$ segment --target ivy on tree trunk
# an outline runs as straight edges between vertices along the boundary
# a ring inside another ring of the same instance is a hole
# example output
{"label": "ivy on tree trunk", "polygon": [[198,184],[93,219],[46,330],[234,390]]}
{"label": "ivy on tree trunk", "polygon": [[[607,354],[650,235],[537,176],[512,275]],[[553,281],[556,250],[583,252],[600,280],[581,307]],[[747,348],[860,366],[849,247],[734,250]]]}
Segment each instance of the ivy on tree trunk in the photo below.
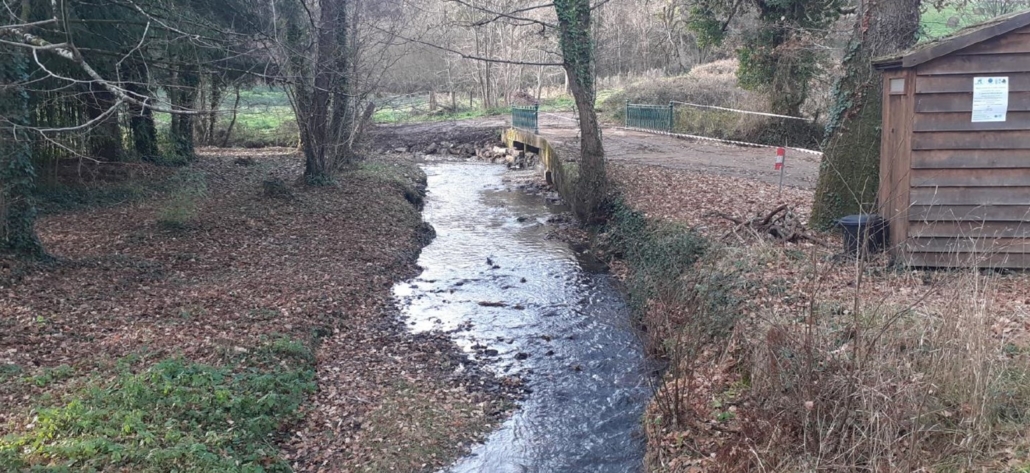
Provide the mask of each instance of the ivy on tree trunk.
{"label": "ivy on tree trunk", "polygon": [[595,108],[594,55],[591,33],[591,6],[589,0],[555,0],[554,5],[557,13],[560,32],[560,46],[563,58],[563,63],[578,112],[581,132],[580,142],[581,152],[579,171],[572,199],[573,207],[581,221],[589,223],[603,219],[603,206],[608,187],[602,138]]}
{"label": "ivy on tree trunk", "polygon": [[[144,161],[151,162],[156,161],[159,156],[156,127],[152,109],[133,103],[129,103],[129,125],[134,150],[139,158]],[[138,60],[133,60],[129,65],[128,70],[129,80],[125,85],[126,90],[138,97],[152,97],[147,87],[150,79],[145,64]]]}
{"label": "ivy on tree trunk", "polygon": [[89,132],[89,150],[93,157],[109,162],[117,162],[122,160],[123,149],[119,121],[119,113],[117,109],[110,111],[117,104],[114,95],[99,84],[90,84],[86,99],[86,115],[89,120],[97,119],[106,113],[108,114],[94,127]]}
{"label": "ivy on tree trunk", "polygon": [[[174,80],[175,86],[169,93],[173,108],[178,111],[192,112],[195,108],[198,89],[200,82],[198,67],[194,64],[182,64],[176,72]],[[176,156],[186,161],[192,161],[195,157],[194,130],[193,131],[194,115],[190,113],[178,113],[171,116],[170,134],[173,152]]]}
{"label": "ivy on tree trunk", "polygon": [[36,176],[30,150],[30,141],[26,127],[29,123],[29,97],[26,91],[18,85],[27,81],[27,59],[24,51],[11,47],[0,45],[0,56],[5,58],[0,64],[0,116],[4,117],[4,123],[0,124],[0,132],[4,135],[0,140],[0,251],[26,256],[41,256],[45,254],[41,244],[34,231],[36,212],[33,196]]}
{"label": "ivy on tree trunk", "polygon": [[812,226],[826,228],[845,215],[871,211],[876,208],[879,181],[880,147],[882,120],[882,77],[872,66],[871,60],[911,47],[915,43],[920,23],[920,2],[916,0],[868,0],[862,2],[850,46],[844,59],[845,74],[838,81],[834,88],[836,103],[830,115],[812,216]]}

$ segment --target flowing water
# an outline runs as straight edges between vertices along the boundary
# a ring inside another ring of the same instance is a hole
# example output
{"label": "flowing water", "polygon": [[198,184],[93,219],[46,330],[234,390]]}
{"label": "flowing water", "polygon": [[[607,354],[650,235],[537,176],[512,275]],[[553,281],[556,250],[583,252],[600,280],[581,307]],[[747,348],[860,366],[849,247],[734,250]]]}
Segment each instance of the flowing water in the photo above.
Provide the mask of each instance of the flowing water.
{"label": "flowing water", "polygon": [[648,367],[625,304],[608,277],[563,242],[546,237],[552,226],[545,223],[555,212],[542,198],[507,189],[502,180],[506,171],[502,166],[462,163],[427,164],[428,194],[424,217],[437,230],[437,238],[422,252],[418,263],[425,271],[417,278],[397,285],[394,292],[412,331],[442,330],[451,333],[456,343],[500,376],[523,376],[530,391],[511,417],[482,444],[473,448],[472,454],[445,471],[456,472],[632,472],[641,470],[644,449],[640,420],[650,394],[647,381]]}

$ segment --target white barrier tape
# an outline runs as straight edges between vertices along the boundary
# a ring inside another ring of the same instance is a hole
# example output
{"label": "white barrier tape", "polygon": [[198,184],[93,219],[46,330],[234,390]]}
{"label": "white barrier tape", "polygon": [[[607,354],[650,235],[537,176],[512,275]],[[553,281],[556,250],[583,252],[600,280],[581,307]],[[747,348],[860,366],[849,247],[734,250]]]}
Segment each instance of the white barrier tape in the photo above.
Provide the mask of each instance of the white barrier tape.
{"label": "white barrier tape", "polygon": [[685,102],[671,101],[671,103],[679,104],[693,107],[720,110],[748,114],[771,117],[790,119],[806,121],[810,121],[811,119],[800,117],[781,115],[769,113],[735,109],[716,106],[704,105],[688,103]]}
{"label": "white barrier tape", "polygon": [[721,139],[694,135],[674,133],[649,129],[632,127],[615,127],[618,129],[634,131],[662,135],[685,139],[690,139],[702,141],[710,141],[748,147],[759,148],[782,148],[803,153],[822,156],[822,152],[800,148],[767,145],[754,143]]}

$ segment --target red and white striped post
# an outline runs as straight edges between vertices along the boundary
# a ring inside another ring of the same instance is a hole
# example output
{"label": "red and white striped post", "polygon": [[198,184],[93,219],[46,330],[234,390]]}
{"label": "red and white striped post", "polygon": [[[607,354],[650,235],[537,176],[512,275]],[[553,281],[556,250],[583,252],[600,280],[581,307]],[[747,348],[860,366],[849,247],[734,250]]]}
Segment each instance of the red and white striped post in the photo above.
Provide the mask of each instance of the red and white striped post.
{"label": "red and white striped post", "polygon": [[779,192],[782,196],[783,182],[785,170],[785,160],[786,150],[782,147],[778,147],[777,150],[776,160],[774,169],[780,171],[779,186]]}

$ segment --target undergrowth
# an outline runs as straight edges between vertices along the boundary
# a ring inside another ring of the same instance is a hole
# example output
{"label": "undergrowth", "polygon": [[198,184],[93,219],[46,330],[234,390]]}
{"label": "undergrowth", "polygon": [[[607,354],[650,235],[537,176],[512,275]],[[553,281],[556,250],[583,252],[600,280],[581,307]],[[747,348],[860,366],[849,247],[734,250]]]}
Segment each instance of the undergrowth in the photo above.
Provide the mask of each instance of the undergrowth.
{"label": "undergrowth", "polygon": [[[703,466],[703,471],[979,471],[1006,447],[1024,445],[1023,431],[1030,418],[1030,360],[1026,349],[1002,343],[992,329],[997,316],[992,289],[997,276],[973,270],[942,275],[909,305],[867,295],[866,286],[909,286],[906,272],[881,271],[856,261],[844,266],[815,252],[799,256],[796,249],[762,242],[737,246],[709,242],[689,228],[672,223],[652,220],[618,202],[602,242],[627,267],[626,284],[649,354],[666,361],[662,377],[653,385],[653,399],[644,422],[649,436],[648,467],[650,471],[690,471],[686,466]],[[830,278],[843,278],[855,292],[830,293],[822,285]]]}
{"label": "undergrowth", "polygon": [[292,471],[279,457],[274,436],[284,424],[296,419],[301,402],[314,390],[314,357],[304,344],[288,339],[274,339],[224,367],[201,364],[178,358],[167,359],[135,373],[126,366],[111,380],[96,380],[80,391],[67,396],[60,405],[38,407],[26,430],[0,438],[0,468],[4,471],[137,471],[141,472],[200,471],[238,472]]}
{"label": "undergrowth", "polygon": [[200,203],[207,195],[206,175],[201,172],[185,171],[178,174],[172,181],[169,192],[163,205],[158,209],[157,218],[158,225],[164,228],[172,230],[179,230],[187,228],[197,216]]}
{"label": "undergrowth", "polygon": [[57,172],[49,171],[51,175],[37,189],[35,196],[38,207],[42,215],[53,215],[79,211],[86,209],[112,206],[143,201],[164,194],[174,193],[189,183],[195,191],[197,186],[190,182],[196,180],[195,172],[188,167],[174,168],[133,164],[107,164],[91,166],[80,172],[68,163],[61,163],[60,168]]}
{"label": "undergrowth", "polygon": [[683,343],[674,343],[687,330],[697,339],[692,351],[700,350],[703,344],[726,336],[731,332],[737,317],[735,292],[743,282],[737,268],[711,268],[707,271],[698,271],[698,267],[721,257],[724,250],[693,230],[677,223],[649,220],[641,213],[630,208],[617,200],[613,206],[612,217],[604,235],[610,256],[621,259],[630,269],[626,282],[630,304],[647,333],[645,339],[650,354],[667,359],[674,363],[685,347]]}
{"label": "undergrowth", "polygon": [[113,205],[141,200],[147,195],[147,190],[142,186],[134,182],[121,185],[75,186],[55,185],[41,188],[37,193],[41,213],[47,215],[73,211],[86,208]]}
{"label": "undergrowth", "polygon": [[[995,321],[992,291],[994,277],[974,269],[948,276],[938,287],[927,288],[927,294],[938,291],[949,295],[926,304],[900,305],[862,295],[863,287],[877,282],[863,281],[864,268],[858,263],[850,307],[823,303],[836,298],[816,289],[808,312],[776,313],[765,308],[760,310],[761,318],[748,328],[754,335],[744,337],[742,373],[752,382],[749,395],[756,401],[742,427],[748,438],[725,450],[721,458],[733,472],[758,468],[847,471],[979,471],[1000,447],[1019,438],[1030,415],[1030,365],[1025,354],[1005,353],[991,328]],[[809,275],[807,284],[815,288],[822,275],[817,270]]]}
{"label": "undergrowth", "polygon": [[645,310],[646,302],[669,292],[679,292],[680,280],[706,252],[710,245],[705,239],[688,228],[676,224],[648,221],[644,215],[617,201],[614,205],[607,236],[615,256],[625,261],[634,270],[628,281],[632,304],[637,311]]}

